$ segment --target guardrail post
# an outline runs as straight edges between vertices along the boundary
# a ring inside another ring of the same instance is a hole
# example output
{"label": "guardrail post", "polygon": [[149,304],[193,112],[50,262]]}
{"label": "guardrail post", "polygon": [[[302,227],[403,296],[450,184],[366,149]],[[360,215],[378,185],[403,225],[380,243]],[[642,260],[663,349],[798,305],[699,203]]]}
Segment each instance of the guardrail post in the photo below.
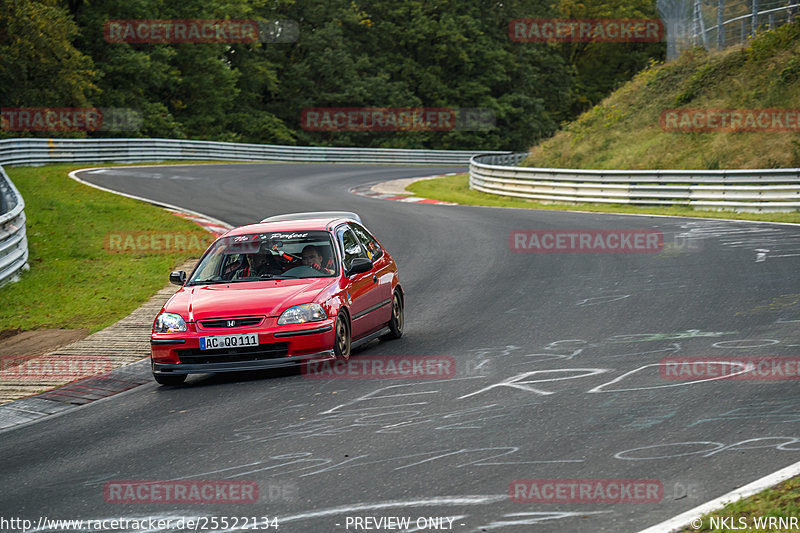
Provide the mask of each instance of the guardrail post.
{"label": "guardrail post", "polygon": [[753,37],[756,34],[758,27],[759,0],[752,0],[752,33]]}
{"label": "guardrail post", "polygon": [[724,0],[718,0],[717,17],[717,49],[720,50],[724,49],[725,42],[724,15]]}
{"label": "guardrail post", "polygon": [[707,37],[705,27],[705,23],[703,17],[702,11],[702,7],[699,0],[695,0],[694,4],[695,22],[697,26],[697,32],[700,36],[701,42],[704,48],[708,49],[707,41]]}

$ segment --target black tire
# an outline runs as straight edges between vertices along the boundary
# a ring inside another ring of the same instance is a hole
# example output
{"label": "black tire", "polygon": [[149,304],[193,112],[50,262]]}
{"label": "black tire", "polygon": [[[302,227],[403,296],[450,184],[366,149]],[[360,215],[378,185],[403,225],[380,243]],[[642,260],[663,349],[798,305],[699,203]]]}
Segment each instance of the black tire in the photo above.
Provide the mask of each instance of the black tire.
{"label": "black tire", "polygon": [[153,376],[156,382],[161,385],[174,386],[182,384],[185,380],[187,376],[186,374],[177,374],[173,375],[157,374],[154,373]]}
{"label": "black tire", "polygon": [[335,334],[334,341],[334,352],[336,359],[346,361],[349,359],[351,350],[351,339],[349,319],[345,313],[339,313],[337,317],[334,330]]}
{"label": "black tire", "polygon": [[391,331],[382,337],[387,340],[398,339],[403,336],[404,320],[404,304],[403,299],[399,291],[396,290],[393,294],[391,316],[388,326]]}

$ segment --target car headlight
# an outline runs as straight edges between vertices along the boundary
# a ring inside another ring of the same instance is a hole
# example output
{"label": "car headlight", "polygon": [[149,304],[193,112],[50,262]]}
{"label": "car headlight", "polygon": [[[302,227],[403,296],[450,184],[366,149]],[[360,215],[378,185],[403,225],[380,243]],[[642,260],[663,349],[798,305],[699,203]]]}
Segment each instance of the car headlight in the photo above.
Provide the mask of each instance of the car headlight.
{"label": "car headlight", "polygon": [[321,306],[315,303],[309,303],[292,307],[284,311],[278,319],[278,325],[294,324],[318,321],[326,319],[327,315]]}
{"label": "car headlight", "polygon": [[157,318],[154,325],[154,332],[159,333],[164,333],[185,332],[187,329],[186,323],[180,314],[173,313],[161,313]]}

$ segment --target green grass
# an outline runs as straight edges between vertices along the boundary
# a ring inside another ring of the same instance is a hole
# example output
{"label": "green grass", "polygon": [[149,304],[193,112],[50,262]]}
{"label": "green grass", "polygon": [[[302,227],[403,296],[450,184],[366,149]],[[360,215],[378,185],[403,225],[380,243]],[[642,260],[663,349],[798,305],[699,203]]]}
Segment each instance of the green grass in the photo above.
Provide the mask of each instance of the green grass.
{"label": "green grass", "polygon": [[[750,497],[728,505],[722,509],[704,516],[700,528],[687,527],[681,531],[685,533],[699,531],[734,532],[741,530],[767,532],[778,532],[789,531],[785,529],[754,528],[753,517],[800,517],[800,477],[795,477]],[[711,529],[709,515],[716,518],[725,517],[732,517],[726,522],[734,524],[732,529],[727,527]],[[739,521],[740,517],[744,519],[750,529],[745,529]]]}
{"label": "green grass", "polygon": [[782,213],[737,213],[729,211],[708,211],[676,206],[672,207],[637,207],[624,204],[584,204],[544,203],[531,200],[489,194],[469,189],[469,179],[467,173],[453,176],[418,181],[409,186],[407,190],[421,197],[467,205],[475,205],[550,210],[567,210],[609,213],[647,214],[677,216],[683,216],[776,222],[800,223],[800,212]]}
{"label": "green grass", "polygon": [[85,164],[36,167],[5,167],[6,171],[24,198],[31,269],[23,274],[19,282],[0,287],[0,329],[81,328],[97,331],[126,316],[167,284],[169,271],[192,256],[199,257],[199,253],[109,253],[104,246],[108,234],[143,231],[176,232],[201,239],[201,243],[210,243],[210,235],[198,226],[155,206],[95,189],[78,183],[68,177],[69,171],[90,166]]}
{"label": "green grass", "polygon": [[556,135],[532,148],[526,165],[536,167],[592,169],[706,169],[789,168],[800,167],[800,135],[799,131],[721,132],[693,133],[663,131],[659,121],[662,111],[669,109],[729,109],[800,108],[800,21],[760,34],[745,48],[733,47],[721,52],[706,52],[701,49],[689,50],[676,60],[663,64],[653,64],[602,102],[562,128]]}

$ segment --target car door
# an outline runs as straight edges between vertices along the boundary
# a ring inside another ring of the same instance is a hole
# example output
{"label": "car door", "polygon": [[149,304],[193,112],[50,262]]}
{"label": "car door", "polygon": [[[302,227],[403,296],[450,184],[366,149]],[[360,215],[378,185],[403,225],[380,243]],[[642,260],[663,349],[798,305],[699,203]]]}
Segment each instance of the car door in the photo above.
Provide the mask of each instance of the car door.
{"label": "car door", "polygon": [[354,258],[370,258],[353,231],[346,223],[336,228],[337,241],[342,255],[345,278],[345,297],[348,298],[351,317],[351,334],[353,339],[357,339],[373,331],[380,325],[376,313],[379,307],[380,295],[378,289],[377,277],[373,271],[345,276]]}
{"label": "car door", "polygon": [[373,282],[377,278],[378,304],[385,304],[375,310],[375,322],[377,326],[382,326],[388,323],[391,317],[392,284],[396,269],[388,254],[386,254],[372,234],[361,225],[351,222],[350,226],[358,238],[367,254],[368,258],[373,261]]}

